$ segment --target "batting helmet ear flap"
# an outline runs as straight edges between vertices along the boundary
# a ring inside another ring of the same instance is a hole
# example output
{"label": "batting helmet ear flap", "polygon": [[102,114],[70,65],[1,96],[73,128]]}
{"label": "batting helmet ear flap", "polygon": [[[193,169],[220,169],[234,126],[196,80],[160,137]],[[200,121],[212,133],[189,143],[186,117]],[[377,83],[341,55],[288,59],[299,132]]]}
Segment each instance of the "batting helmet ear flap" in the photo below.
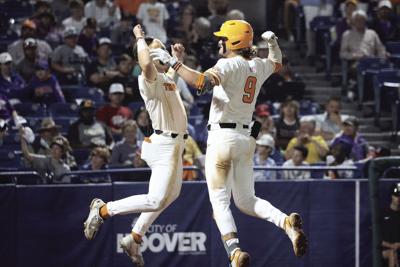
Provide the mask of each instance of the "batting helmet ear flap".
{"label": "batting helmet ear flap", "polygon": [[251,25],[247,22],[243,20],[228,20],[221,25],[220,31],[214,33],[215,36],[219,37],[226,38],[226,45],[228,49],[232,50],[236,50],[246,48],[251,48],[253,44],[253,39],[254,33]]}

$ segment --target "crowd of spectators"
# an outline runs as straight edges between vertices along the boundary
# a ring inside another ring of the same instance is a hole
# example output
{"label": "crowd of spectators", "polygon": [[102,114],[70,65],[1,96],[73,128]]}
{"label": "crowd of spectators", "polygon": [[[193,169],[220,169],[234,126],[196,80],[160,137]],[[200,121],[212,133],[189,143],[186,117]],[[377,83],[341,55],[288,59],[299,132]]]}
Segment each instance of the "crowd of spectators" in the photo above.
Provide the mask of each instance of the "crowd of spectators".
{"label": "crowd of spectators", "polygon": [[[185,64],[203,71],[213,66],[218,58],[216,46],[217,40],[211,36],[226,19],[245,19],[245,14],[239,10],[232,10],[228,0],[208,0],[208,14],[197,14],[196,8],[187,0],[176,1],[80,0],[37,0],[31,17],[22,19],[17,31],[18,38],[10,42],[0,55],[0,145],[6,135],[17,134],[13,129],[13,114],[20,103],[36,103],[45,108],[48,116],[42,116],[40,126],[30,129],[28,124],[19,125],[19,132],[25,167],[30,167],[38,171],[42,176],[55,182],[68,182],[71,178],[64,174],[76,169],[87,170],[102,170],[113,166],[139,168],[147,165],[140,157],[141,142],[153,132],[150,119],[139,93],[137,79],[140,71],[133,54],[134,39],[130,30],[135,23],[141,23],[148,34],[168,44],[181,41],[186,49]],[[254,116],[262,125],[254,158],[255,165],[292,167],[319,164],[334,166],[354,166],[355,162],[368,159],[371,149],[363,137],[358,133],[359,125],[357,119],[341,114],[341,100],[333,97],[325,104],[325,113],[305,116],[301,112],[300,104],[304,96],[304,82],[291,68],[289,60],[284,56],[283,68],[266,82],[261,90]],[[398,29],[392,27],[390,20],[393,8],[389,1],[379,1],[371,29],[367,28],[368,16],[356,0],[348,0],[343,3],[344,15],[336,27],[341,57],[356,62],[360,57],[374,55],[385,57],[386,53],[383,43],[398,38]],[[185,166],[195,165],[202,169],[204,164],[207,112],[210,96],[196,97],[194,91],[180,78],[177,83],[189,116],[189,136],[183,157]],[[336,9],[333,1],[306,1],[286,0],[282,19],[289,42],[294,40],[293,20],[290,15],[295,7],[301,4],[306,15],[308,57],[315,54],[309,22],[317,15],[333,15]],[[76,116],[68,127],[61,127],[52,116],[51,106],[56,103],[75,104],[77,108]],[[278,179],[304,179],[312,177],[308,171],[280,171],[255,171],[255,180]],[[69,97],[69,90],[88,90],[96,87],[103,93],[103,100],[95,100],[86,95],[82,100]],[[268,48],[255,36],[259,57],[268,56]],[[194,171],[185,171],[184,180],[198,180],[202,175]],[[82,163],[74,159],[75,151],[86,150],[87,156]],[[328,171],[325,176],[332,179],[352,176]],[[106,181],[110,178],[105,175],[84,180],[89,182]],[[283,91],[279,89],[273,95],[268,88],[283,88],[281,84],[292,84]],[[28,120],[37,114],[25,114]]]}

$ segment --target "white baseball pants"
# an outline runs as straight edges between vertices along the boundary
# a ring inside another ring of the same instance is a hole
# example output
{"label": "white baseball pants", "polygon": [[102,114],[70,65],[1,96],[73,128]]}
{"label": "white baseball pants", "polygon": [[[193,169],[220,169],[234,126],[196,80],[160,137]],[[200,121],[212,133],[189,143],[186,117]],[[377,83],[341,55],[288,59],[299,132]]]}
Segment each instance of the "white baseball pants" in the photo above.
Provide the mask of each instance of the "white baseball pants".
{"label": "white baseball pants", "polygon": [[150,137],[151,143],[144,141],[142,145],[142,158],[148,164],[152,171],[149,184],[149,189],[147,194],[137,195],[132,196],[119,200],[106,203],[110,216],[142,212],[135,225],[133,231],[143,236],[151,225],[166,207],[167,208],[179,195],[182,183],[182,155],[184,148],[184,142],[182,134],[173,139],[169,136],[154,134]]}
{"label": "white baseball pants", "polygon": [[286,215],[266,201],[255,196],[253,172],[253,157],[255,150],[256,143],[254,138],[249,136],[249,132],[232,129],[221,129],[209,131],[205,168],[210,200],[213,208],[214,216],[218,227],[222,236],[234,232],[238,232],[230,208],[231,191],[232,192],[235,204],[243,213],[269,221],[282,228]]}

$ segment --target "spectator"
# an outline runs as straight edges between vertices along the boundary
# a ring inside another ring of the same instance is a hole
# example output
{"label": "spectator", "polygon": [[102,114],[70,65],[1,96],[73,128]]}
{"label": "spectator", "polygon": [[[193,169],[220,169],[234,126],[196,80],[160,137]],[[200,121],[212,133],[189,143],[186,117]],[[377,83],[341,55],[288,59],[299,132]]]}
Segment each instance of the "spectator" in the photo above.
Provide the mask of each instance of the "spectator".
{"label": "spectator", "polygon": [[13,98],[14,97],[18,98],[22,96],[23,88],[25,87],[25,83],[19,74],[12,72],[12,64],[13,60],[10,54],[6,52],[0,53],[0,92],[9,98]]}
{"label": "spectator", "polygon": [[132,30],[133,16],[127,15],[123,15],[120,22],[118,24],[114,25],[112,30],[111,33],[111,39],[112,43],[121,47],[127,48],[133,41],[133,36],[131,32]]}
{"label": "spectator", "polygon": [[137,125],[135,121],[131,120],[128,120],[123,123],[122,129],[122,133],[123,139],[119,142],[116,143],[112,150],[111,163],[113,166],[120,165],[129,166],[137,168],[146,166],[146,164],[140,157],[140,147],[138,147],[136,138],[137,134]]}
{"label": "spectator", "polygon": [[347,31],[343,34],[340,53],[341,59],[356,61],[363,57],[373,57],[375,56],[385,58],[386,56],[386,50],[382,43],[377,34],[374,30],[368,29],[366,24],[367,16],[365,12],[361,10],[356,10],[358,11],[353,12],[352,19],[352,29]]}
{"label": "spectator", "polygon": [[118,59],[117,71],[117,75],[111,80],[110,84],[116,83],[120,83],[124,86],[125,90],[124,104],[126,105],[131,102],[136,101],[143,101],[140,95],[138,87],[138,78],[133,75],[132,70],[133,72],[134,63],[133,59],[127,54],[122,54]]}
{"label": "spectator", "polygon": [[[92,149],[90,156],[90,160],[89,163],[83,165],[80,169],[82,170],[91,171],[96,171],[105,170],[109,167],[107,165],[110,159],[110,152],[108,148],[103,146],[103,147],[98,146]],[[110,178],[108,174],[104,173],[98,173],[100,174],[89,175],[87,176],[83,175],[83,182],[87,183],[91,182],[93,183],[106,182],[110,182]]]}
{"label": "spectator", "polygon": [[73,123],[69,129],[68,136],[68,141],[69,139],[73,148],[89,148],[101,145],[109,145],[113,142],[112,135],[108,128],[104,124],[100,122],[95,119],[95,103],[90,100],[83,100],[80,104],[79,115],[79,119]]}
{"label": "spectator", "polygon": [[61,178],[62,175],[70,172],[70,168],[64,160],[66,153],[66,149],[64,139],[58,136],[53,139],[50,145],[51,150],[49,155],[44,155],[36,154],[29,152],[27,143],[25,139],[25,128],[20,126],[21,142],[21,149],[25,159],[32,163],[33,169],[39,173],[42,177],[45,183],[48,179],[54,183],[63,183],[70,182],[70,177],[66,176]]}
{"label": "spectator", "polygon": [[103,122],[110,127],[113,134],[121,134],[121,128],[124,122],[129,119],[132,119],[133,115],[130,109],[121,105],[124,98],[124,88],[122,84],[111,84],[109,91],[109,95],[110,103],[102,107],[96,112],[96,116],[98,120]]}
{"label": "spectator", "polygon": [[24,52],[24,56],[23,59],[18,62],[16,66],[16,70],[22,77],[27,83],[31,80],[35,73],[35,67],[38,62],[37,47],[37,42],[35,39],[31,38],[27,38],[24,42],[23,48]]}
{"label": "spectator", "polygon": [[86,18],[86,23],[78,38],[78,43],[85,51],[89,56],[91,58],[92,58],[96,57],[98,40],[96,36],[97,27],[97,23],[95,19],[93,18]]}
{"label": "spectator", "polygon": [[275,125],[276,131],[277,147],[280,149],[285,150],[290,140],[295,137],[296,133],[299,128],[300,124],[299,119],[299,105],[296,101],[290,100],[286,100],[288,101],[283,102],[280,108],[280,116],[278,120]]}
{"label": "spectator", "polygon": [[318,135],[322,135],[325,140],[328,141],[332,140],[332,138],[342,130],[342,123],[349,115],[341,115],[341,103],[339,98],[335,97],[330,97],[325,107],[325,113],[316,116],[316,121],[317,125],[316,127],[316,131]]}
{"label": "spectator", "polygon": [[344,32],[351,29],[352,14],[357,10],[358,5],[358,1],[356,0],[346,0],[345,3],[345,8],[344,17],[339,20],[336,24],[335,29],[336,39],[335,44],[340,45],[342,37]]}
{"label": "spectator", "polygon": [[69,7],[71,14],[71,16],[62,21],[62,24],[65,28],[70,27],[75,27],[78,33],[82,33],[81,32],[84,27],[86,23],[86,18],[84,15],[84,5],[82,1],[80,0],[73,0],[69,2]]}
{"label": "spectator", "polygon": [[58,21],[60,22],[64,20],[71,15],[70,4],[70,0],[52,0],[51,3],[51,9],[53,12]]}
{"label": "spectator", "polygon": [[295,20],[296,14],[296,8],[297,8],[299,4],[299,0],[285,0],[284,5],[284,19],[283,17],[285,30],[286,32],[286,36],[289,41],[292,42],[295,40],[294,37]]}
{"label": "spectator", "polygon": [[[290,159],[283,163],[283,167],[306,167],[310,165],[305,161],[308,156],[308,150],[305,146],[299,145],[293,147],[293,152]],[[286,170],[284,171],[283,172],[283,179],[308,179],[311,177],[309,171],[299,170]]]}
{"label": "spectator", "polygon": [[37,0],[34,7],[34,13],[32,17],[36,24],[36,21],[37,17],[44,13],[51,12],[52,10],[51,6],[49,1],[45,0]]}
{"label": "spectator", "polygon": [[138,23],[143,25],[145,27],[146,35],[151,36],[158,39],[163,43],[167,43],[167,35],[165,27],[166,22],[169,18],[169,14],[166,7],[164,3],[159,2],[156,0],[151,0],[142,3],[139,7],[137,15]]}
{"label": "spectator", "polygon": [[64,43],[56,48],[53,53],[51,60],[52,68],[57,72],[57,76],[62,83],[71,84],[76,84],[85,72],[84,67],[84,63],[88,60],[88,56],[84,50],[81,46],[77,45],[78,37],[78,33],[74,27],[70,27],[65,29],[63,33]]}
{"label": "spectator", "polygon": [[313,19],[318,16],[333,16],[333,6],[334,0],[300,0],[300,3],[303,7],[305,19],[306,34],[307,52],[307,56],[312,63],[315,56],[316,49],[315,46],[315,36],[314,32],[310,29],[310,24]]}
{"label": "spectator", "polygon": [[[22,23],[21,28],[21,39],[15,41],[8,46],[8,51],[15,62],[18,62],[23,59],[24,55],[23,46],[24,41],[28,38],[35,38],[37,28],[35,22],[31,20],[27,19]],[[48,43],[44,40],[36,39],[37,45],[37,50],[38,56],[40,60],[47,60],[52,53],[52,49]]]}
{"label": "spectator", "polygon": [[95,18],[100,28],[108,28],[118,23],[121,17],[120,9],[112,1],[104,0],[92,0],[87,3],[86,4],[84,9],[85,17],[90,18]]}
{"label": "spectator", "polygon": [[[330,149],[330,154],[332,155],[327,156],[327,166],[346,167],[355,167],[354,162],[350,159],[348,159],[346,155],[348,154],[345,150],[346,148],[341,144],[340,143],[333,145]],[[350,170],[332,170],[328,171],[324,178],[334,179],[343,178],[354,178],[354,172]]]}
{"label": "spectator", "polygon": [[294,148],[296,146],[305,146],[308,151],[306,159],[307,163],[311,164],[323,161],[324,158],[329,150],[329,148],[327,144],[324,140],[322,136],[315,134],[315,120],[308,118],[302,118],[300,121],[300,125],[299,130],[296,137],[292,138],[289,143],[286,150],[285,157],[287,160],[293,158]]}
{"label": "spectator", "polygon": [[145,137],[149,137],[154,131],[152,127],[151,122],[148,111],[143,107],[142,107],[136,111],[134,115],[134,119],[136,122],[138,126],[137,136],[137,140],[140,144],[142,143]]}
{"label": "spectator", "polygon": [[61,126],[55,124],[54,120],[52,118],[48,117],[49,118],[44,118],[41,120],[41,124],[40,126],[36,131],[38,134],[31,145],[33,153],[37,154],[46,155],[50,154],[50,146],[52,141],[55,137],[59,135],[59,131],[61,127]]}
{"label": "spectator", "polygon": [[28,84],[26,89],[27,97],[34,102],[49,105],[53,103],[64,103],[66,102],[60,86],[57,79],[55,75],[51,74],[49,67],[47,62],[38,62],[35,68],[36,70],[35,75]]}
{"label": "spectator", "polygon": [[221,25],[227,20],[227,16],[229,5],[229,0],[208,0],[208,8],[211,14],[208,18],[211,24],[211,28],[212,32],[214,32],[218,31]]}
{"label": "spectator", "polygon": [[1,118],[0,119],[0,148],[3,144],[3,140],[4,138],[8,133],[7,134],[8,126],[7,121]]}
{"label": "spectator", "polygon": [[183,35],[184,39],[183,43],[185,47],[188,47],[188,43],[191,41],[193,33],[193,27],[194,21],[196,17],[196,12],[194,6],[190,4],[187,4],[183,9],[180,20],[180,28],[179,28]]}
{"label": "spectator", "polygon": [[245,17],[243,12],[237,9],[232,9],[234,10],[230,10],[227,14],[227,19],[230,20],[245,20]]}
{"label": "spectator", "polygon": [[136,16],[137,13],[140,5],[141,5],[142,2],[145,2],[145,0],[115,0],[116,4],[120,9],[123,14],[127,15]]}
{"label": "spectator", "polygon": [[256,106],[255,116],[256,120],[260,122],[261,124],[260,134],[270,134],[275,137],[276,131],[273,120],[270,115],[269,108],[270,107],[266,104],[260,104]]}
{"label": "spectator", "polygon": [[0,92],[0,119],[7,120],[11,118],[14,111],[14,110],[8,99],[6,95],[5,95]]}
{"label": "spectator", "polygon": [[[205,158],[205,157],[202,153],[195,140],[189,135],[188,138],[185,143],[185,147],[183,155],[183,165],[186,166],[195,166],[199,168],[200,170],[204,168]],[[197,180],[198,178],[198,172],[193,170],[184,170],[183,173],[183,180]]]}
{"label": "spectator", "polygon": [[400,38],[399,33],[400,29],[396,25],[396,18],[393,14],[392,3],[388,0],[383,0],[378,3],[378,8],[376,12],[376,16],[373,21],[371,27],[378,35],[380,40],[385,44],[389,41],[398,41]]}
{"label": "spectator", "polygon": [[[256,152],[253,158],[254,166],[271,167],[275,167],[276,165],[275,161],[270,157],[273,151],[275,146],[275,142],[273,138],[270,134],[264,134],[256,141],[257,147]],[[258,171],[254,171],[254,180],[257,181],[275,180],[277,176],[275,170],[260,170]]]}
{"label": "spectator", "polygon": [[399,232],[400,224],[400,183],[395,183],[392,188],[390,194],[391,194],[391,198],[389,207],[384,210],[381,222],[382,236],[382,256],[384,260],[388,267],[395,267],[399,266],[399,261],[398,254],[400,250],[400,230]]}
{"label": "spectator", "polygon": [[44,40],[45,40],[54,47],[61,43],[61,38],[59,30],[56,26],[56,20],[54,16],[51,12],[44,12],[37,16],[36,19],[37,30],[36,34],[37,38]]}
{"label": "spectator", "polygon": [[353,116],[349,116],[343,123],[343,131],[338,134],[332,141],[331,147],[337,144],[342,144],[346,153],[346,157],[350,158],[355,161],[362,160],[366,158],[368,150],[368,144],[364,137],[361,136],[358,132],[359,123],[357,118]]}
{"label": "spectator", "polygon": [[87,82],[89,86],[97,87],[101,89],[106,93],[110,85],[110,81],[119,74],[115,69],[116,68],[116,64],[114,60],[111,56],[111,40],[108,38],[102,37],[104,38],[100,38],[97,48],[97,58],[89,64],[86,68],[86,75],[88,80]]}

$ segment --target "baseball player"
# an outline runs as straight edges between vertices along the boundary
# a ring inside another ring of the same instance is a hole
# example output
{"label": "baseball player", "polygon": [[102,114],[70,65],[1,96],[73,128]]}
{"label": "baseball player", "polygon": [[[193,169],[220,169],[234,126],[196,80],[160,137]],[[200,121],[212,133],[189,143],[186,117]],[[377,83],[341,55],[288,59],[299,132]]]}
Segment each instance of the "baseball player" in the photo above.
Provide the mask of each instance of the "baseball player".
{"label": "baseball player", "polygon": [[198,94],[203,94],[213,89],[213,95],[208,128],[209,132],[206,156],[206,176],[210,199],[213,209],[216,222],[219,229],[232,266],[248,266],[250,261],[250,255],[240,249],[236,226],[229,207],[232,192],[236,206],[244,213],[264,219],[273,223],[284,230],[291,240],[295,254],[300,257],[305,254],[307,243],[306,237],[302,229],[302,220],[299,214],[293,213],[288,216],[273,206],[268,201],[255,197],[252,160],[254,153],[260,124],[256,122],[251,126],[251,120],[258,94],[261,86],[267,78],[281,67],[282,56],[275,34],[269,31],[262,34],[262,38],[267,41],[269,49],[269,55],[267,59],[262,59],[254,56],[256,51],[252,48],[253,38],[253,30],[250,24],[242,20],[230,20],[223,23],[219,31],[213,34],[219,38],[219,52],[222,57],[214,67],[203,73],[192,70],[164,51],[159,49],[150,52],[152,57],[172,66],[178,74],[187,82],[198,89]]}
{"label": "baseball player", "polygon": [[[141,158],[145,160],[152,170],[149,186],[149,190],[147,194],[131,196],[124,199],[109,202],[105,204],[101,199],[94,198],[90,205],[90,211],[84,226],[84,231],[86,238],[92,240],[104,220],[115,215],[119,215],[142,212],[132,230],[132,234],[125,236],[121,241],[120,246],[138,266],[144,266],[144,261],[140,251],[140,244],[143,236],[149,227],[165,208],[177,198],[180,192],[182,181],[182,155],[187,134],[187,116],[180,95],[173,78],[165,74],[169,69],[169,65],[164,65],[157,61],[153,61],[150,56],[150,51],[157,48],[166,49],[160,40],[146,37],[140,25],[136,25],[133,30],[137,43],[138,62],[142,70],[141,74],[138,78],[140,93],[145,102],[146,108],[150,115],[155,132],[143,142]],[[182,46],[175,45],[174,54],[177,58],[181,58],[184,50]]]}

